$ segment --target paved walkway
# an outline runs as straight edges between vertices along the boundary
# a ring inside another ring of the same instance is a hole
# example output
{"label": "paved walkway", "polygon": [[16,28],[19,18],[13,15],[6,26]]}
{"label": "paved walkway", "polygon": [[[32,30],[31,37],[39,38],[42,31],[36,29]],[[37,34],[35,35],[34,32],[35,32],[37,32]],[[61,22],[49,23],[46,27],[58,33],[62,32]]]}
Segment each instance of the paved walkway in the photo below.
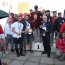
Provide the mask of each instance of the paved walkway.
{"label": "paved walkway", "polygon": [[2,58],[2,62],[3,61],[8,63],[8,65],[65,65],[65,61],[59,61],[59,60],[54,58],[55,54],[56,53],[51,53],[51,57],[49,59],[45,54],[41,54],[41,52],[34,51],[34,53],[27,52],[26,55],[27,56],[24,56],[16,57],[16,54],[15,53],[3,54]]}

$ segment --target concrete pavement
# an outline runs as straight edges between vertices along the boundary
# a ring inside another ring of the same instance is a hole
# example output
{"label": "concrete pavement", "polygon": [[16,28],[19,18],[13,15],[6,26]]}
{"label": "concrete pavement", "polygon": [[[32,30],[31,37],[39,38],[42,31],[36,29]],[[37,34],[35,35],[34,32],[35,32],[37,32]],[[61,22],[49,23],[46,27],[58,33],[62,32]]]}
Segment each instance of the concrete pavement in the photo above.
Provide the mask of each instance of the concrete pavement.
{"label": "concrete pavement", "polygon": [[9,65],[65,65],[65,61],[60,61],[57,59],[53,57],[55,57],[55,53],[51,53],[51,57],[49,59],[46,54],[42,54],[42,52],[36,51],[34,51],[34,53],[27,52],[26,55],[27,56],[24,56],[16,57],[15,51],[14,53],[4,54],[2,56],[2,61],[7,63]]}

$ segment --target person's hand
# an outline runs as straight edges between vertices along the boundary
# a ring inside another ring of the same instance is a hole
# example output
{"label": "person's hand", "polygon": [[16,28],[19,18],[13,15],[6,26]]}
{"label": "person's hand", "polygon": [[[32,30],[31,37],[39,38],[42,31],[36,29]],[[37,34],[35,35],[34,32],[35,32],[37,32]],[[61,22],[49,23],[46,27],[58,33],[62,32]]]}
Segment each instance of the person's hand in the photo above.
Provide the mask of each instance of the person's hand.
{"label": "person's hand", "polygon": [[47,30],[44,31],[47,32]]}
{"label": "person's hand", "polygon": [[25,29],[25,33],[29,32],[28,31],[28,29]]}
{"label": "person's hand", "polygon": [[21,33],[17,33],[17,35],[21,35]]}

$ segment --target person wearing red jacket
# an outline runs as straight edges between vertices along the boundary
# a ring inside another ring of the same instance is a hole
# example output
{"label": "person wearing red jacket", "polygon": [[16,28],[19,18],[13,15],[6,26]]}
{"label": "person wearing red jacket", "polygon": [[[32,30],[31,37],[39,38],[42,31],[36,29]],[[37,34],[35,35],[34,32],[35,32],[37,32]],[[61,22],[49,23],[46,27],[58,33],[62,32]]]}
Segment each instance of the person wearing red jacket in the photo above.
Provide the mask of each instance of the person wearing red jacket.
{"label": "person wearing red jacket", "polygon": [[42,18],[42,14],[39,10],[38,12],[38,6],[36,4],[34,7],[35,11],[31,12],[30,14],[30,18],[32,22],[32,28],[35,29],[39,27],[41,24],[42,20],[41,16]]}
{"label": "person wearing red jacket", "polygon": [[61,25],[60,32],[61,33],[64,29],[65,31],[65,22]]}
{"label": "person wearing red jacket", "polygon": [[2,26],[0,24],[0,34],[4,33],[3,32]]}
{"label": "person wearing red jacket", "polygon": [[65,60],[65,30],[61,33],[60,34],[60,35],[57,41],[56,46],[59,51],[60,51],[60,55],[58,56],[59,60]]}
{"label": "person wearing red jacket", "polygon": [[1,46],[0,44],[0,50],[1,50],[8,54],[7,49],[6,51],[6,46],[4,33],[2,26],[0,24],[0,42]]}
{"label": "person wearing red jacket", "polygon": [[0,26],[0,44],[2,41],[3,35],[2,34],[4,33],[1,25]]}
{"label": "person wearing red jacket", "polygon": [[34,41],[37,42],[41,40],[37,38],[39,37],[40,39],[40,26],[42,23],[42,14],[39,10],[38,12],[38,6],[36,4],[34,7],[34,11],[30,13],[31,26],[34,31],[33,32]]}

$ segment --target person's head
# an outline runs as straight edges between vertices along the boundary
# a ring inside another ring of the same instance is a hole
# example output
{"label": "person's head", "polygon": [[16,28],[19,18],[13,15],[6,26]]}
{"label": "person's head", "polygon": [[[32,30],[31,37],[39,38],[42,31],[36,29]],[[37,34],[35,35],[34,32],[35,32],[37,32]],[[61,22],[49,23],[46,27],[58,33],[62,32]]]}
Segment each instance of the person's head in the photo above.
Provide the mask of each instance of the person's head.
{"label": "person's head", "polygon": [[7,23],[13,23],[14,21],[14,17],[10,16],[9,17],[9,21],[8,19],[9,22]]}
{"label": "person's head", "polygon": [[34,10],[30,9],[30,13],[34,12],[32,11]]}
{"label": "person's head", "polygon": [[53,11],[53,16],[57,16],[57,11]]}
{"label": "person's head", "polygon": [[14,17],[14,13],[10,13],[10,16]]}
{"label": "person's head", "polygon": [[65,30],[62,30],[64,31],[60,33],[60,38],[63,38],[61,39],[65,38]]}
{"label": "person's head", "polygon": [[20,12],[18,15],[18,21],[21,22],[22,22],[22,14]]}
{"label": "person's head", "polygon": [[65,38],[65,29],[62,33],[62,38]]}
{"label": "person's head", "polygon": [[14,21],[14,13],[10,13],[9,18],[9,20],[12,24]]}
{"label": "person's head", "polygon": [[44,9],[41,11],[43,15],[44,13],[45,15],[45,9]]}
{"label": "person's head", "polygon": [[44,23],[47,22],[47,16],[43,15],[42,18]]}
{"label": "person's head", "polygon": [[38,6],[36,4],[34,7],[35,12],[39,11],[38,10]]}
{"label": "person's head", "polygon": [[26,19],[27,21],[30,20],[30,15],[26,15],[25,17],[25,21]]}
{"label": "person's head", "polygon": [[58,14],[58,17],[62,17],[62,13],[60,11]]}
{"label": "person's head", "polygon": [[16,14],[14,14],[14,18],[17,19],[18,19],[18,15]]}
{"label": "person's head", "polygon": [[50,10],[46,10],[45,12],[46,16],[50,16]]}

